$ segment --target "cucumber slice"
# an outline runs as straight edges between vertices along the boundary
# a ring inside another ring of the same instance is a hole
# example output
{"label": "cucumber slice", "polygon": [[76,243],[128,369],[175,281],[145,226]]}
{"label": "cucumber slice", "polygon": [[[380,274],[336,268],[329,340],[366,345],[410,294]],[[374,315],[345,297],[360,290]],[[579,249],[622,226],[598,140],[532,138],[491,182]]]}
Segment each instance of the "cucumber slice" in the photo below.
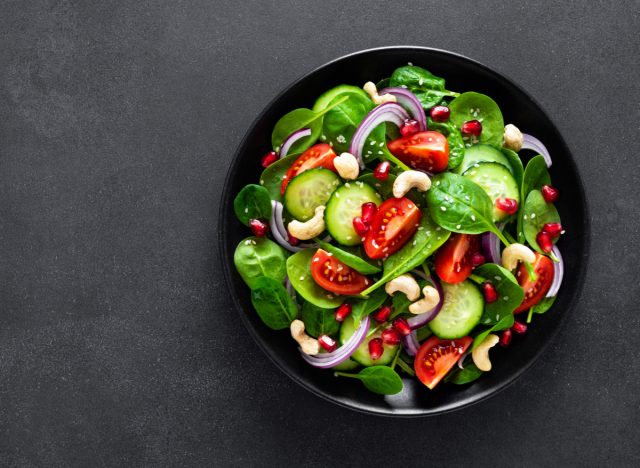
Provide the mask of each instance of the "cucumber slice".
{"label": "cucumber slice", "polygon": [[337,371],[343,371],[352,370],[360,366],[360,364],[350,358],[348,358],[348,359],[337,365],[331,368],[332,370]]}
{"label": "cucumber slice", "polygon": [[353,228],[353,218],[361,215],[361,208],[363,203],[372,202],[379,206],[382,200],[380,196],[373,187],[360,181],[347,182],[334,191],[326,205],[325,218],[325,222],[327,230],[334,240],[341,244],[350,246],[360,244],[362,241]]}
{"label": "cucumber slice", "polygon": [[[371,359],[368,348],[368,344],[371,339],[381,338],[382,330],[379,330],[374,333],[366,337],[362,343],[354,352],[350,358],[363,366],[386,365],[392,362],[399,345],[393,345],[383,344],[383,354],[376,360]],[[349,316],[343,321],[340,331],[340,341],[342,345],[352,336],[356,329],[353,317]],[[370,326],[370,330],[376,327],[376,323],[372,321]]]}
{"label": "cucumber slice", "polygon": [[462,163],[456,168],[454,172],[462,174],[472,167],[475,164],[483,162],[495,162],[503,165],[511,171],[511,164],[505,155],[499,150],[491,146],[483,144],[478,144],[465,149],[464,157]]}
{"label": "cucumber slice", "polygon": [[323,168],[315,168],[303,172],[292,179],[287,186],[284,196],[284,205],[288,212],[295,218],[301,221],[306,221],[313,217],[316,207],[326,204],[334,190],[339,186],[340,182],[339,176],[331,170]]}
{"label": "cucumber slice", "polygon": [[506,219],[509,215],[505,212],[496,208],[495,204],[496,198],[513,198],[520,204],[520,193],[519,188],[511,172],[502,164],[490,162],[477,163],[462,175],[471,180],[484,189],[491,199],[493,204],[493,220],[497,222]]}
{"label": "cucumber slice", "polygon": [[478,288],[470,280],[466,280],[460,283],[452,284],[441,282],[444,293],[444,302],[442,308],[439,313],[428,325],[432,332],[438,337],[442,339],[456,339],[466,336],[479,322],[483,312],[484,306],[484,300],[482,295]]}
{"label": "cucumber slice", "polygon": [[320,96],[316,101],[313,107],[313,112],[319,112],[325,109],[335,98],[341,94],[346,93],[351,93],[358,94],[369,99],[369,95],[361,88],[354,86],[344,84],[346,85],[340,85],[327,91]]}

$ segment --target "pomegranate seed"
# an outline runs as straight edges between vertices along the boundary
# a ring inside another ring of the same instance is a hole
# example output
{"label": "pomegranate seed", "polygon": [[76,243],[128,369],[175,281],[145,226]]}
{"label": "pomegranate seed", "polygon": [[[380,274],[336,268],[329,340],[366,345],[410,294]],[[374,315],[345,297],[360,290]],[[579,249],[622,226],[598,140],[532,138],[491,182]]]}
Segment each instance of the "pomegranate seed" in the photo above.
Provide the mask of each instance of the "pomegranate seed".
{"label": "pomegranate seed", "polygon": [[322,335],[318,337],[318,341],[321,346],[328,352],[333,352],[336,348],[337,350],[337,344],[335,340],[329,336],[327,335]]}
{"label": "pomegranate seed", "polygon": [[278,155],[275,151],[271,151],[267,153],[261,158],[261,163],[262,167],[266,168],[278,160]]}
{"label": "pomegranate seed", "polygon": [[300,240],[294,236],[287,232],[288,236],[288,241],[292,246],[296,246],[299,244]]}
{"label": "pomegranate seed", "polygon": [[517,200],[510,198],[497,198],[495,202],[495,206],[500,210],[512,215],[518,212],[518,204]]}
{"label": "pomegranate seed", "polygon": [[337,310],[335,314],[335,320],[338,322],[342,322],[350,315],[352,311],[352,307],[351,304],[344,303]]}
{"label": "pomegranate seed", "polygon": [[541,250],[546,253],[550,253],[552,250],[553,244],[551,236],[547,232],[541,231],[536,235],[536,240]]}
{"label": "pomegranate seed", "polygon": [[376,167],[373,173],[374,177],[379,180],[381,181],[385,181],[388,179],[390,168],[390,163],[387,161],[383,161]]}
{"label": "pomegranate seed", "polygon": [[559,223],[547,223],[543,225],[542,231],[548,234],[553,238],[557,238],[558,237],[562,234],[563,228],[561,224]]}
{"label": "pomegranate seed", "polygon": [[474,252],[472,255],[471,260],[472,265],[475,267],[483,264],[486,263],[486,259],[482,253],[478,252]]}
{"label": "pomegranate seed", "polygon": [[375,313],[373,315],[374,320],[379,323],[382,323],[388,320],[392,312],[392,308],[389,306],[383,306]]}
{"label": "pomegranate seed", "polygon": [[373,221],[373,217],[374,217],[377,211],[377,207],[375,203],[371,202],[367,202],[362,205],[361,210],[362,214],[361,218],[364,223],[369,224]]}
{"label": "pomegranate seed", "polygon": [[411,333],[411,329],[406,319],[405,319],[401,317],[396,319],[393,322],[393,327],[400,335],[405,336],[409,335]]}
{"label": "pomegranate seed", "polygon": [[365,223],[360,216],[353,218],[352,222],[354,230],[356,231],[356,233],[359,237],[363,237],[369,230],[369,224]]}
{"label": "pomegranate seed", "polygon": [[392,328],[388,328],[383,331],[381,335],[382,341],[386,344],[392,345],[396,345],[400,343],[401,339],[400,336],[396,330]]}
{"label": "pomegranate seed", "polygon": [[527,329],[527,325],[523,323],[516,321],[515,320],[514,324],[511,329],[514,333],[521,334],[522,334],[526,333]]}
{"label": "pomegranate seed", "polygon": [[374,338],[369,341],[368,346],[369,353],[372,359],[372,360],[376,360],[380,358],[384,352],[383,343],[382,339],[378,338]]}
{"label": "pomegranate seed", "polygon": [[450,109],[446,106],[434,106],[430,111],[430,116],[434,122],[448,122],[450,115]]}
{"label": "pomegranate seed", "polygon": [[553,187],[549,185],[543,185],[541,189],[541,194],[542,192],[543,197],[547,203],[553,203],[557,200],[559,195],[559,191]]}
{"label": "pomegranate seed", "polygon": [[471,120],[463,123],[461,130],[463,134],[479,137],[482,131],[482,124],[477,120]]}
{"label": "pomegranate seed", "polygon": [[412,135],[418,132],[419,130],[419,124],[416,120],[412,119],[407,119],[404,123],[400,128],[400,132],[402,136],[407,136]]}
{"label": "pomegranate seed", "polygon": [[269,229],[269,225],[265,222],[261,220],[257,219],[250,219],[249,222],[249,226],[255,236],[260,237],[264,237],[268,233]]}
{"label": "pomegranate seed", "polygon": [[506,348],[510,345],[512,337],[512,333],[510,329],[506,329],[508,330],[503,331],[500,337],[499,342],[501,346]]}
{"label": "pomegranate seed", "polygon": [[498,300],[498,294],[494,286],[489,282],[485,282],[482,286],[484,297],[486,302],[488,303],[492,303]]}

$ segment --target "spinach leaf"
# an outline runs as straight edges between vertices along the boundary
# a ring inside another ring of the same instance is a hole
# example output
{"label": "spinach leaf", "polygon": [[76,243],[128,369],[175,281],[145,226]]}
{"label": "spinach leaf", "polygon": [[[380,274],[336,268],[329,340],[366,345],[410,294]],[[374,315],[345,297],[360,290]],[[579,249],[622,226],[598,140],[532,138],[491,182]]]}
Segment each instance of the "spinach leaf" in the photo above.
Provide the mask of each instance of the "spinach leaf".
{"label": "spinach leaf", "polygon": [[482,188],[470,180],[460,175],[445,172],[437,175],[432,180],[432,185],[426,196],[430,213],[437,224],[446,229],[453,232],[472,234],[477,234],[489,231],[494,232],[507,246],[508,244],[502,233],[495,225],[493,221],[493,206],[490,198]]}
{"label": "spinach leaf", "polygon": [[[521,203],[524,205],[528,195],[532,190],[540,190],[542,186],[551,184],[551,180],[546,163],[541,155],[537,155],[529,161],[524,172],[521,188]],[[523,222],[524,210],[520,209],[518,216],[517,231],[518,242],[523,243],[525,239],[523,228]]]}
{"label": "spinach leaf", "polygon": [[429,118],[428,123],[428,129],[439,132],[446,136],[448,141],[449,151],[448,170],[452,170],[458,167],[463,162],[465,151],[465,145],[460,131],[454,125],[449,122],[436,122]]}
{"label": "spinach leaf", "polygon": [[424,326],[416,330],[416,332],[417,338],[419,343],[422,343],[434,333],[431,330],[428,326]]}
{"label": "spinach leaf", "polygon": [[268,192],[271,199],[282,202],[281,187],[284,176],[291,166],[300,155],[301,154],[290,154],[284,158],[280,159],[272,164],[265,168],[260,177],[260,185],[267,189]]}
{"label": "spinach leaf", "polygon": [[289,280],[296,291],[302,298],[318,307],[326,309],[332,309],[337,307],[345,301],[344,296],[336,295],[324,289],[317,285],[311,275],[310,267],[312,258],[316,251],[315,249],[304,249],[294,254],[287,259],[286,264],[286,268]]}
{"label": "spinach leaf", "polygon": [[362,318],[381,307],[387,298],[388,297],[384,289],[378,289],[371,294],[368,298],[352,303],[352,315],[355,325],[358,326]]}
{"label": "spinach leaf", "polygon": [[539,190],[532,190],[527,197],[523,209],[523,217],[522,228],[526,241],[539,253],[544,254],[537,242],[536,237],[546,223],[560,223],[560,217],[554,205],[545,201]]}
{"label": "spinach leaf", "polygon": [[289,135],[298,130],[305,128],[311,128],[311,135],[300,139],[291,147],[290,152],[297,153],[304,151],[316,142],[321,133],[323,116],[334,107],[349,98],[345,96],[335,101],[323,110],[318,112],[305,108],[296,109],[283,116],[276,124],[272,133],[272,146],[274,151],[278,151],[283,143]]}
{"label": "spinach leaf", "polygon": [[487,336],[494,331],[501,331],[512,327],[514,323],[514,317],[512,313],[503,316],[500,320],[491,327],[485,330],[476,336],[472,345],[472,350],[482,343]]}
{"label": "spinach leaf", "polygon": [[[518,187],[521,188],[523,181],[523,170],[524,172],[522,161],[517,153],[512,150],[505,148],[501,148],[501,151],[508,160],[511,167],[511,172],[515,180]],[[525,200],[522,197],[521,200]]]}
{"label": "spinach leaf", "polygon": [[320,308],[309,302],[305,301],[302,306],[301,311],[301,318],[305,325],[305,329],[308,334],[316,338],[322,334],[333,335],[338,332],[340,325],[335,319],[334,315],[335,309],[326,309]]}
{"label": "spinach leaf", "polygon": [[462,94],[451,102],[449,106],[451,113],[450,122],[454,124],[456,128],[460,128],[464,122],[471,120],[477,120],[481,122],[482,126],[482,132],[479,137],[479,142],[489,144],[498,148],[502,147],[504,134],[504,122],[500,109],[493,99],[483,94],[472,92],[467,92]]}
{"label": "spinach leaf", "polygon": [[263,322],[272,329],[277,330],[288,328],[297,315],[297,307],[281,282],[265,276],[256,279],[251,290],[251,301],[256,311]]}
{"label": "spinach leaf", "polygon": [[268,190],[263,187],[253,184],[249,184],[242,189],[234,199],[234,210],[236,215],[241,222],[248,226],[251,219],[257,219],[270,220],[272,211],[271,202]]}
{"label": "spinach leaf", "polygon": [[[390,319],[392,319],[402,314],[410,314],[408,307],[414,302],[409,300],[405,294],[401,293],[396,293],[392,296],[392,300],[393,312]],[[418,284],[421,291],[426,284],[428,284],[426,280],[416,276],[414,278]]]}
{"label": "spinach leaf", "polygon": [[266,238],[254,237],[248,237],[239,243],[234,253],[234,262],[236,269],[247,285],[253,289],[256,280],[261,277],[269,277],[279,282],[283,282],[286,274],[286,258],[284,249],[274,242]]}
{"label": "spinach leaf", "polygon": [[490,263],[485,263],[474,270],[475,275],[483,277],[493,285],[498,294],[498,300],[485,304],[483,315],[480,321],[481,324],[492,324],[500,322],[506,316],[512,316],[515,309],[521,304],[524,297],[524,292],[511,272],[496,264]]}
{"label": "spinach leaf", "polygon": [[445,378],[445,382],[449,382],[457,385],[461,385],[469,383],[474,381],[478,379],[483,373],[483,371],[479,370],[474,363],[469,363],[464,366],[464,369],[458,369],[451,373]]}
{"label": "spinach leaf", "polygon": [[544,314],[549,310],[556,300],[557,296],[553,296],[551,297],[547,297],[543,298],[540,302],[532,307],[532,313],[540,314]]}
{"label": "spinach leaf", "polygon": [[459,94],[445,89],[445,80],[432,74],[428,71],[420,67],[408,65],[396,69],[390,78],[389,83],[390,87],[402,87],[406,88],[414,94],[422,104],[423,108],[427,110],[436,105],[446,96],[455,97]]}
{"label": "spinach leaf", "polygon": [[374,274],[380,272],[380,268],[368,262],[362,257],[353,254],[340,248],[318,239],[314,239],[322,249],[336,257],[339,260],[360,273],[367,275]]}
{"label": "spinach leaf", "polygon": [[450,232],[435,224],[428,211],[424,211],[418,229],[411,240],[397,252],[387,258],[383,263],[383,274],[380,279],[360,294],[366,296],[392,279],[405,273],[419,266],[448,239]]}
{"label": "spinach leaf", "polygon": [[376,191],[381,195],[384,200],[393,197],[393,183],[397,175],[390,173],[386,181],[381,181],[375,178],[372,173],[368,173],[360,176],[357,180],[363,182],[375,188]]}
{"label": "spinach leaf", "polygon": [[350,374],[336,371],[335,375],[357,379],[361,380],[365,387],[374,393],[386,395],[396,394],[402,391],[403,387],[403,383],[401,377],[392,368],[385,366],[371,366],[363,369],[357,374]]}

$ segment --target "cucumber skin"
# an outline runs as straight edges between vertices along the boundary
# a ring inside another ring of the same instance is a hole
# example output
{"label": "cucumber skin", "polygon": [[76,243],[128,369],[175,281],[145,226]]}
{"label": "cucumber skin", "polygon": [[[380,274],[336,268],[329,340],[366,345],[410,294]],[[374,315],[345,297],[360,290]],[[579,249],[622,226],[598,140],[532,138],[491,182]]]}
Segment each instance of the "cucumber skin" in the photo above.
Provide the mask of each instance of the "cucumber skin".
{"label": "cucumber skin", "polygon": [[[333,239],[340,244],[350,246],[358,245],[362,243],[361,239],[355,232],[351,224],[346,225],[340,222],[338,217],[342,203],[348,198],[345,194],[351,191],[362,191],[362,193],[369,192],[360,201],[360,205],[367,202],[372,202],[379,206],[382,201],[380,196],[375,189],[368,184],[358,181],[350,181],[339,187],[333,192],[326,205],[325,216],[325,222],[327,230]],[[349,219],[359,215],[357,209]]]}
{"label": "cucumber skin", "polygon": [[[374,338],[380,338],[383,331],[379,330],[370,336],[367,336],[361,344],[350,357],[354,361],[363,366],[368,367],[378,365],[386,365],[391,363],[397,351],[399,345],[393,345],[383,344],[383,353],[381,357],[376,360],[371,360],[368,348],[368,342]],[[340,330],[340,341],[343,345],[355,332],[354,321],[352,317],[347,317],[343,323]],[[374,328],[378,324],[372,323],[369,330]]]}
{"label": "cucumber skin", "polygon": [[283,198],[283,202],[286,209],[295,219],[302,221],[306,221],[313,217],[315,210],[315,206],[313,210],[305,211],[302,207],[298,207],[299,198],[293,195],[294,191],[300,183],[311,183],[314,176],[323,177],[330,177],[329,174],[332,174],[334,188],[332,192],[322,204],[326,204],[331,197],[331,195],[340,185],[340,180],[339,176],[329,169],[319,167],[306,170],[292,178],[288,184]]}
{"label": "cucumber skin", "polygon": [[[487,176],[499,182],[506,189],[504,195],[515,200],[520,205],[520,193],[518,185],[510,170],[497,162],[480,162],[473,166],[463,173],[463,176],[471,180],[482,187],[492,200],[493,206],[493,220],[496,222],[505,221],[510,215],[498,209],[495,205],[495,200],[485,187],[478,183],[476,176],[478,172],[485,172]],[[497,175],[494,179],[492,172],[494,171],[502,172],[502,178]]]}
{"label": "cucumber skin", "polygon": [[475,163],[490,162],[497,163],[503,165],[511,172],[512,172],[511,166],[507,158],[497,149],[489,145],[479,144],[480,145],[475,145],[465,149],[465,155],[462,162],[454,171],[455,173],[462,174],[471,168]]}
{"label": "cucumber skin", "polygon": [[[484,298],[477,286],[468,279],[460,283],[452,284],[441,282],[445,298],[444,303],[440,312],[428,325],[432,332],[440,339],[457,339],[468,335],[479,323],[483,313],[484,307]],[[466,300],[473,300],[472,306],[476,308],[467,318],[464,324],[456,326],[452,330],[449,326],[445,329],[446,324],[442,323],[444,318],[449,314],[447,306],[458,294],[462,294]]]}

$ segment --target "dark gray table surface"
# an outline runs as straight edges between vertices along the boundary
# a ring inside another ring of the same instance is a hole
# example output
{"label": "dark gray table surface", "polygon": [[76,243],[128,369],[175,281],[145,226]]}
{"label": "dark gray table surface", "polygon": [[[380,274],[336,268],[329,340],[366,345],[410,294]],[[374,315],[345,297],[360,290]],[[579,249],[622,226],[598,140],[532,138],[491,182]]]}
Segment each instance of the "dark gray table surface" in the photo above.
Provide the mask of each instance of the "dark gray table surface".
{"label": "dark gray table surface", "polygon": [[[0,464],[22,466],[184,465],[315,466],[397,465],[416,466],[639,466],[640,380],[637,288],[640,203],[637,141],[640,129],[639,2],[446,2],[242,1],[25,2],[4,0],[0,22]],[[216,234],[222,183],[232,155],[255,115],[290,81],[335,57],[364,48],[409,43],[447,49],[472,57],[507,75],[535,96],[556,122],[576,158],[588,192],[592,221],[592,250],[585,288],[578,307],[540,360],[511,387],[487,401],[459,412],[428,419],[392,420],[361,414],[332,405],[304,390],[279,371],[255,345],[232,308],[221,273]]]}

